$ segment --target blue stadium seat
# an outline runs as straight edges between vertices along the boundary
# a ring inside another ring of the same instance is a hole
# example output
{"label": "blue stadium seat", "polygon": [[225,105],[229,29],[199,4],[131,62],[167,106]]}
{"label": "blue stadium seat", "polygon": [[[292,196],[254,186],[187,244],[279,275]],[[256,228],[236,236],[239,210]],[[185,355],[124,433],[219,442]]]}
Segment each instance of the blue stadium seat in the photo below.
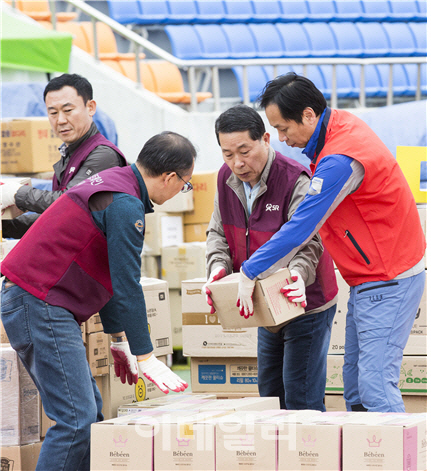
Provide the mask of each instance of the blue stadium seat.
{"label": "blue stadium seat", "polygon": [[219,23],[224,22],[225,18],[225,14],[224,5],[220,0],[196,0],[197,13],[196,23]]}
{"label": "blue stadium seat", "polygon": [[364,57],[369,57],[388,56],[390,53],[390,46],[388,38],[381,24],[376,22],[365,23],[363,22],[357,22],[356,25],[361,35],[363,46],[364,44]]}
{"label": "blue stadium seat", "polygon": [[139,7],[140,11],[139,24],[167,24],[169,17],[169,10],[166,1],[152,0],[138,0]]}
{"label": "blue stadium seat", "polygon": [[407,24],[402,22],[392,23],[383,22],[382,26],[386,33],[389,39],[390,49],[390,56],[398,57],[405,56],[411,56],[416,55],[416,43],[411,30]]}
{"label": "blue stadium seat", "polygon": [[108,0],[107,3],[108,3],[109,15],[112,19],[122,24],[140,23],[140,18],[141,14],[137,0]]}
{"label": "blue stadium seat", "polygon": [[295,72],[297,75],[304,76],[304,75],[313,82],[316,87],[322,92],[326,99],[329,99],[331,91],[328,87],[321,71],[320,66],[312,65],[308,65],[306,68],[306,74],[304,74],[304,68],[300,65],[295,65],[293,66],[286,65],[278,67],[278,75],[283,75],[290,72]]}
{"label": "blue stadium seat", "polygon": [[416,52],[415,55],[420,56],[427,56],[427,24],[423,22],[409,22],[408,25],[413,34],[415,40],[416,48],[415,47]]}
{"label": "blue stadium seat", "polygon": [[[251,66],[247,68],[249,94],[251,103],[255,101],[262,91],[264,87],[270,78],[267,74],[265,67],[259,66]],[[244,99],[243,69],[242,67],[238,66],[232,69],[238,84],[239,94],[242,100]]]}
{"label": "blue stadium seat", "polygon": [[321,22],[332,21],[337,17],[334,1],[322,0],[308,0],[308,7],[310,14],[307,21],[316,21]]}
{"label": "blue stadium seat", "polygon": [[427,21],[427,1],[425,0],[417,0],[418,8],[418,16],[417,21]]}
{"label": "blue stadium seat", "polygon": [[[418,68],[416,64],[404,64],[404,68],[408,77],[409,85],[410,90],[411,88],[412,95],[416,95],[417,82]],[[427,64],[421,64],[420,71],[420,86],[422,95],[426,95],[427,91],[426,74],[427,68]]]}
{"label": "blue stadium seat", "polygon": [[335,21],[361,21],[363,16],[362,2],[357,0],[334,0],[335,4],[336,12]]}
{"label": "blue stadium seat", "polygon": [[251,1],[247,0],[223,0],[224,5],[226,14],[225,15],[225,22],[230,23],[245,23],[251,21],[254,13]]}
{"label": "blue stadium seat", "polygon": [[389,21],[391,18],[391,11],[389,3],[387,0],[361,0],[364,12],[363,14],[362,21]]}
{"label": "blue stadium seat", "polygon": [[261,24],[250,24],[248,25],[253,35],[256,46],[256,57],[262,58],[273,57],[283,57],[284,51],[283,43],[276,27],[270,23],[263,23]]}
{"label": "blue stadium seat", "polygon": [[[374,65],[366,65],[365,68],[365,95],[368,97],[382,97],[386,96],[382,84],[381,79],[376,66]],[[353,95],[359,97],[360,92],[361,65],[349,65],[348,67],[351,73],[353,84]]]}
{"label": "blue stadium seat", "polygon": [[[403,64],[393,64],[393,96],[415,96],[415,87],[410,84],[409,78],[406,72],[405,68]],[[389,89],[388,85],[389,81],[389,64],[379,64],[376,66],[380,76],[382,85],[382,89],[386,96]]]}
{"label": "blue stadium seat", "polygon": [[256,58],[256,45],[251,31],[246,24],[222,24],[220,26],[226,35],[229,46],[230,58],[238,59],[243,58]]}
{"label": "blue stadium seat", "polygon": [[191,23],[195,22],[198,13],[196,9],[196,5],[194,1],[190,0],[167,0],[167,2],[169,13],[169,17],[168,24],[184,24]]}
{"label": "blue stadium seat", "polygon": [[198,35],[193,25],[167,25],[164,29],[170,41],[173,55],[181,59],[198,59],[202,57],[202,51]]}
{"label": "blue stadium seat", "polygon": [[225,59],[230,57],[229,42],[228,44],[227,38],[220,25],[211,24],[203,25],[196,24],[194,28],[200,40],[202,49],[201,57],[204,59]]}
{"label": "blue stadium seat", "polygon": [[328,23],[323,22],[309,23],[306,22],[302,25],[309,38],[310,44],[310,53],[312,57],[334,57],[337,53],[337,45],[333,34]]}
{"label": "blue stadium seat", "polygon": [[359,30],[358,30],[354,22],[330,22],[329,26],[335,38],[337,46],[337,56],[344,57],[362,57],[364,53],[364,48]]}
{"label": "blue stadium seat", "polygon": [[391,8],[391,21],[416,21],[419,17],[418,3],[415,0],[388,0]]}
{"label": "blue stadium seat", "polygon": [[308,7],[306,0],[280,0],[281,14],[281,21],[286,22],[298,22],[307,21],[310,13]]}
{"label": "blue stadium seat", "polygon": [[255,22],[275,22],[280,21],[281,17],[281,13],[280,6],[279,2],[274,0],[262,0],[264,1],[253,0],[252,3],[254,13],[252,19]]}
{"label": "blue stadium seat", "polygon": [[[353,98],[357,97],[354,90],[354,85],[350,70],[347,65],[336,65],[337,91],[337,96],[340,98]],[[320,70],[323,76],[325,83],[330,95],[332,94],[332,81],[333,67],[330,65],[320,65]]]}
{"label": "blue stadium seat", "polygon": [[303,24],[299,23],[276,23],[275,26],[278,31],[283,42],[284,57],[310,57],[311,53],[311,48],[308,36],[303,27]]}

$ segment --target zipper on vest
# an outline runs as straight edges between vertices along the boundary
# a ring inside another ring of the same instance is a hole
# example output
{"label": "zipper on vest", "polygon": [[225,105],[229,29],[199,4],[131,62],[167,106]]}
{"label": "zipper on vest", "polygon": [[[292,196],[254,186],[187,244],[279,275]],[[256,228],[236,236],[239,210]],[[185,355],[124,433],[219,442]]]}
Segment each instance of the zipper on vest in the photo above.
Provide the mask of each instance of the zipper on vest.
{"label": "zipper on vest", "polygon": [[370,262],[368,258],[359,245],[351,233],[347,230],[345,232],[345,236],[347,236],[363,258],[368,265],[370,264]]}
{"label": "zipper on vest", "polygon": [[249,237],[249,230],[248,223],[247,221],[247,226],[245,236],[246,234],[246,259],[248,260],[250,257]]}

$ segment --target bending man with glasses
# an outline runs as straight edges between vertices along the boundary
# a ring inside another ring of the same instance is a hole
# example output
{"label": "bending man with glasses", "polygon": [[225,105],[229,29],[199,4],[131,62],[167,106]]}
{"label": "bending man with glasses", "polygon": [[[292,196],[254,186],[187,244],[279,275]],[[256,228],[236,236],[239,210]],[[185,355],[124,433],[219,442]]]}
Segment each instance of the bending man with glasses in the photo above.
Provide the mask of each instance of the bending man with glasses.
{"label": "bending man with glasses", "polygon": [[1,293],[1,317],[9,339],[39,390],[47,416],[57,423],[47,431],[36,470],[90,470],[90,423],[103,420],[101,396],[89,367],[79,325],[99,311],[105,333],[111,334],[111,349],[116,373],[123,382],[137,383],[139,371],[163,391],[183,391],[188,386],[154,355],[148,327],[145,300],[140,282],[141,256],[144,240],[145,214],[153,212],[152,203],[162,204],[187,186],[193,172],[196,151],[188,139],[175,133],[166,132],[148,139],[134,165],[109,169],[92,176],[64,193],[38,219],[2,263],[2,273],[6,276]]}

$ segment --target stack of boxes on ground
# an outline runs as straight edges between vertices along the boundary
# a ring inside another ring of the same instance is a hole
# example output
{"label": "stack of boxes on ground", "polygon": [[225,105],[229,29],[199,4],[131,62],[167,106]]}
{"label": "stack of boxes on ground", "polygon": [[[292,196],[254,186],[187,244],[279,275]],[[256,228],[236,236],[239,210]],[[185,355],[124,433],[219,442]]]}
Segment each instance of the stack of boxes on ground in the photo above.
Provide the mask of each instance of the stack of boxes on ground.
{"label": "stack of boxes on ground", "polygon": [[120,408],[119,417],[92,425],[91,440],[91,470],[107,471],[116,469],[133,470],[170,471],[175,470],[226,471],[236,469],[246,469],[258,471],[336,470],[363,471],[371,469],[390,470],[426,470],[427,457],[426,414],[368,413],[354,412],[286,411],[279,408],[278,398],[264,398],[254,397],[220,400],[209,395],[183,394],[148,401]]}

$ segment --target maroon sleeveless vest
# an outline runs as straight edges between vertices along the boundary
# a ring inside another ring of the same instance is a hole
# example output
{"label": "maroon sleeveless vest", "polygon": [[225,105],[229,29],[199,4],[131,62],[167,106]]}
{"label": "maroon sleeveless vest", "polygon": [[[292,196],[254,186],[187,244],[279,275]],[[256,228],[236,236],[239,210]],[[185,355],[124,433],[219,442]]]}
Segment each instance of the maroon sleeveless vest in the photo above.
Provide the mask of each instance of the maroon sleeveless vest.
{"label": "maroon sleeveless vest", "polygon": [[[277,152],[267,179],[267,191],[256,199],[254,209],[247,222],[245,209],[235,193],[226,183],[232,172],[226,164],[221,167],[218,176],[219,207],[225,234],[231,254],[234,271],[239,271],[242,263],[275,234],[287,220],[288,209],[294,187],[299,176],[303,172],[310,176],[308,169],[299,163]],[[332,258],[325,249],[318,263],[315,282],[306,289],[307,303],[306,312],[324,305],[336,296],[338,291]]]}
{"label": "maroon sleeveless vest", "polygon": [[[78,147],[70,158],[61,180],[59,183],[56,175],[53,176],[52,187],[53,192],[59,190],[64,191],[70,181],[85,161],[89,154],[98,146],[103,145],[111,148],[117,152],[123,159],[127,167],[127,162],[122,152],[111,142],[107,139],[99,132],[92,136],[82,143],[82,145]],[[73,166],[76,169],[72,172],[69,172]]]}
{"label": "maroon sleeveless vest", "polygon": [[106,238],[94,222],[87,202],[94,193],[105,191],[122,192],[140,198],[139,184],[131,166],[110,168],[83,181],[66,192],[51,205],[35,222],[2,263],[2,273],[13,282],[36,297],[52,305],[64,307],[73,313],[78,322],[83,322],[101,309],[113,295],[109,266]]}

